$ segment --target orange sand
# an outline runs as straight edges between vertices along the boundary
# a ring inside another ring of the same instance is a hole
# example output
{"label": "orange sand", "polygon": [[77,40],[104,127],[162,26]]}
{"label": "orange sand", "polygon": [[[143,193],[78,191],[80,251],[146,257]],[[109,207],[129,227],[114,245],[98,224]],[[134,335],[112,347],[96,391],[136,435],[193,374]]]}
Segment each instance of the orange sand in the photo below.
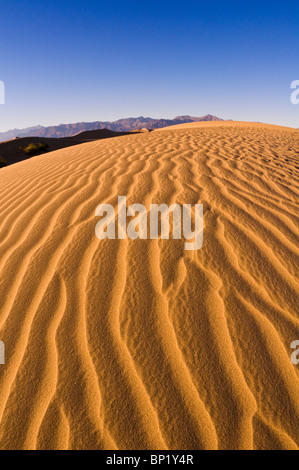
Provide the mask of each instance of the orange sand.
{"label": "orange sand", "polygon": [[[50,153],[0,170],[0,338],[6,345],[6,365],[0,367],[0,449],[299,449],[299,368],[291,364],[291,342],[299,338],[298,298],[299,232],[299,131],[257,124],[231,122],[194,124],[84,144]],[[198,252],[185,252],[183,240],[133,240],[98,241],[95,236],[95,208],[103,202],[117,204],[117,195],[127,195],[128,203],[204,203],[204,247]]]}

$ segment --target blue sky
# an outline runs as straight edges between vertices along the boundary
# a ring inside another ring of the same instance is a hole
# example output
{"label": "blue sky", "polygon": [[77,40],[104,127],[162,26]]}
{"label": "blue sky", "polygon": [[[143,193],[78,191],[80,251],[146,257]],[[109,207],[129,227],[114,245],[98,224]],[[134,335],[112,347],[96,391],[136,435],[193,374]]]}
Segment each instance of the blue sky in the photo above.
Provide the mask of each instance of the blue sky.
{"label": "blue sky", "polygon": [[144,116],[172,118],[177,115],[187,114],[199,116],[209,113],[228,119],[260,121],[299,127],[299,106],[290,104],[291,82],[299,79],[299,3],[294,1],[274,3],[270,1],[183,1],[153,0],[146,2],[139,1],[63,0],[24,1],[1,0],[0,53],[0,78],[6,85],[6,105],[0,105],[0,131],[37,125],[53,125],[80,121],[115,120],[123,117]]}

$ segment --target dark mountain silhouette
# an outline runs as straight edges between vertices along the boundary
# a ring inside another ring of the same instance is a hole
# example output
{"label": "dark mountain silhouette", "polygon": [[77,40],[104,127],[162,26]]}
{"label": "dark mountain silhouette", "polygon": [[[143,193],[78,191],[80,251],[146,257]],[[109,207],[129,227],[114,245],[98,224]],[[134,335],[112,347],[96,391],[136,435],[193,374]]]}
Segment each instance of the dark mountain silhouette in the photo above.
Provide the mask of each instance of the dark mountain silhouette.
{"label": "dark mountain silhouette", "polygon": [[142,116],[137,118],[131,118],[121,119],[114,122],[85,122],[70,124],[61,124],[57,126],[44,127],[42,126],[37,126],[24,129],[16,129],[0,133],[0,142],[11,140],[17,137],[33,137],[56,138],[60,138],[71,137],[80,133],[88,131],[105,129],[117,132],[128,132],[141,129],[156,129],[183,123],[205,121],[220,121],[221,119],[212,115],[208,115],[201,117],[193,117],[188,115],[175,117],[174,120],[146,118]]}

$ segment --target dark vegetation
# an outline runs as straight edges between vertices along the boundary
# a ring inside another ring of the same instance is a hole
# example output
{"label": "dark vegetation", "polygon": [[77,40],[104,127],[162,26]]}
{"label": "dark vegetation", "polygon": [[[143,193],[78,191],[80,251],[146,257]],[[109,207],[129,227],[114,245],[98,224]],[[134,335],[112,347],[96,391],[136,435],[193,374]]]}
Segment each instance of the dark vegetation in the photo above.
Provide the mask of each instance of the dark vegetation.
{"label": "dark vegetation", "polygon": [[27,147],[23,148],[20,147],[20,151],[21,149],[26,155],[30,157],[33,156],[40,155],[49,151],[49,147],[48,144],[39,143],[35,144],[34,143],[30,143]]}
{"label": "dark vegetation", "polygon": [[7,164],[6,160],[2,157],[0,155],[0,168],[6,167],[7,165]]}

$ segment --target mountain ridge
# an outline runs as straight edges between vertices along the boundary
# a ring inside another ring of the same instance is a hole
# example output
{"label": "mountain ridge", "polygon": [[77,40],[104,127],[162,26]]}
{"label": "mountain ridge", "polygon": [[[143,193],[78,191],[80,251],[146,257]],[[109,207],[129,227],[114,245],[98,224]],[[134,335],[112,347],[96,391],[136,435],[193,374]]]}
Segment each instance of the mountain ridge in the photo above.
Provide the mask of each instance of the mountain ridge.
{"label": "mountain ridge", "polygon": [[67,124],[60,124],[56,126],[49,126],[45,127],[40,125],[21,129],[14,129],[4,132],[0,132],[0,142],[2,142],[14,139],[18,137],[39,137],[56,138],[71,137],[80,133],[88,131],[105,129],[117,132],[128,132],[141,129],[156,129],[184,123],[207,121],[220,121],[224,120],[214,115],[208,114],[201,117],[193,117],[188,115],[182,116],[177,116],[173,119],[157,119],[148,117],[126,118],[117,120],[112,122],[108,121],[82,122]]}

